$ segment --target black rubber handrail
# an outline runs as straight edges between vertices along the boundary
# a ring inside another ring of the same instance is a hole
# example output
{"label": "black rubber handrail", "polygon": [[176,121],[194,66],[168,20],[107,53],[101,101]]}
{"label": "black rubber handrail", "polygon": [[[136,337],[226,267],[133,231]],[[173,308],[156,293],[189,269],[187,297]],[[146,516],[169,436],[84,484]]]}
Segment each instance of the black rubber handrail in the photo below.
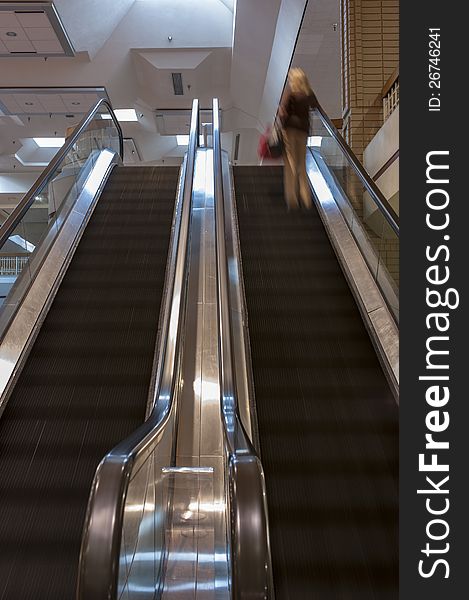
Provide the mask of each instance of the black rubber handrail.
{"label": "black rubber handrail", "polygon": [[339,133],[322,107],[318,104],[316,108],[317,113],[326,129],[335,140],[341,149],[346,159],[354,170],[363,185],[394,232],[399,236],[399,217],[364,168],[350,147]]}
{"label": "black rubber handrail", "polygon": [[[152,411],[145,422],[125,440],[118,444],[101,462],[96,472],[92,487],[85,520],[80,556],[77,595],[77,600],[115,600],[117,592],[120,555],[126,498],[132,474],[138,470],[155,450],[171,418],[177,410],[176,395],[183,338],[187,290],[187,278],[186,274],[194,167],[199,137],[199,117],[198,100],[194,100],[193,105],[188,149],[183,176],[182,202],[179,223],[175,225],[168,263],[169,274],[163,309],[162,332],[160,342],[159,362],[155,386],[155,398]],[[172,439],[173,449],[177,440]]]}
{"label": "black rubber handrail", "polygon": [[260,460],[244,428],[239,412],[236,389],[234,361],[231,332],[232,330],[225,234],[225,217],[218,100],[213,99],[213,135],[216,249],[217,271],[217,302],[219,333],[220,397],[225,436],[229,457],[229,474],[231,546],[232,596],[234,600],[251,599],[256,600],[273,599],[274,595],[271,564],[268,518],[264,474]]}
{"label": "black rubber handrail", "polygon": [[37,195],[39,195],[54,174],[57,168],[66,156],[81,135],[87,128],[94,118],[101,106],[105,105],[109,112],[118,132],[119,140],[119,153],[122,160],[123,158],[123,136],[121,128],[110,103],[107,99],[101,97],[85,116],[76,128],[72,134],[58,151],[49,164],[36,181],[31,188],[5,221],[0,228],[0,249],[5,243],[11,234],[18,225],[30,207],[34,202]]}

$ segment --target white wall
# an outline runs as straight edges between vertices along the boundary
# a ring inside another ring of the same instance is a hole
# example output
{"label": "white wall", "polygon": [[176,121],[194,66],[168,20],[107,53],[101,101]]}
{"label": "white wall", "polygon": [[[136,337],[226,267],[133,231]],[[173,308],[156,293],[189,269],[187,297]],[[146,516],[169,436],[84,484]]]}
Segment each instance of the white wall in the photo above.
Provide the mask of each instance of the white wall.
{"label": "white wall", "polygon": [[399,105],[384,123],[364,151],[364,163],[367,170],[373,177],[387,161],[399,148]]}
{"label": "white wall", "polygon": [[277,110],[286,77],[294,48],[306,2],[306,0],[283,0],[280,9],[266,78],[259,113],[260,120],[264,123],[271,122]]}
{"label": "white wall", "polygon": [[10,173],[0,174],[0,194],[13,194],[24,193],[30,189],[40,173],[36,172],[30,173],[20,173],[12,174]]}
{"label": "white wall", "polygon": [[234,107],[254,118],[258,118],[260,104],[263,94],[265,79],[269,65],[272,46],[274,40],[281,0],[237,0],[231,73],[231,98]]}
{"label": "white wall", "polygon": [[[242,165],[258,165],[259,163],[257,152],[260,134],[257,129],[237,129],[233,134],[233,144],[237,133],[240,134],[240,139],[238,159],[235,164]],[[231,157],[233,160],[233,155]],[[234,145],[233,150],[234,152]]]}
{"label": "white wall", "polygon": [[[122,38],[122,42],[129,47],[140,48],[166,48],[175,47],[179,48],[230,47],[232,38],[232,12],[218,0],[205,0],[201,1],[187,0],[159,0],[155,2],[136,0],[119,30],[119,34]],[[172,42],[167,41],[168,34],[172,36]]]}
{"label": "white wall", "polygon": [[240,132],[239,164],[258,164],[257,147],[260,133],[266,123],[271,122],[276,111],[287,73],[306,0],[237,0],[231,73],[231,91],[232,107],[224,112],[224,130],[233,130],[233,139]]}
{"label": "white wall", "polygon": [[75,51],[86,51],[93,58],[112,33],[118,24],[128,11],[135,0],[53,0],[65,29],[70,38]]}
{"label": "white wall", "polygon": [[[373,177],[386,163],[395,153],[399,148],[399,107],[397,107],[385,122],[364,151],[364,165],[369,174]],[[375,182],[387,200],[393,199],[391,203],[395,211],[399,214],[399,159],[397,158]],[[365,198],[365,216],[371,215],[374,210],[374,204]]]}
{"label": "white wall", "polygon": [[341,51],[340,4],[339,0],[311,0],[308,4],[294,56],[293,66],[302,68],[308,76],[319,101],[330,118],[342,118],[341,95]]}
{"label": "white wall", "polygon": [[[0,211],[5,209],[8,213],[15,207],[24,195],[32,186],[40,175],[40,171],[34,171],[26,173],[0,173]],[[0,218],[0,223],[3,222],[5,215],[1,213]]]}

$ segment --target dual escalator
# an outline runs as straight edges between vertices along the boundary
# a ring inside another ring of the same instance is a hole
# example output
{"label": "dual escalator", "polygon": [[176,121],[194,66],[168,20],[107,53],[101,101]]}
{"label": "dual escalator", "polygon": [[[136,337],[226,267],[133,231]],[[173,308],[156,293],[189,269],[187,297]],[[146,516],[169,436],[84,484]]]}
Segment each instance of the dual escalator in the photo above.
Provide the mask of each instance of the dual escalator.
{"label": "dual escalator", "polygon": [[[11,372],[11,379],[0,402],[0,582],[0,599],[64,599],[145,598],[194,597],[183,581],[170,588],[164,582],[172,568],[167,548],[178,489],[171,482],[190,468],[177,466],[176,458],[183,349],[192,347],[183,326],[191,318],[186,283],[195,254],[189,250],[192,205],[194,166],[198,143],[198,106],[194,103],[188,154],[182,168],[110,165],[83,218],[82,232],[72,242],[53,299],[46,301]],[[239,287],[245,292],[249,342],[247,356],[252,362],[251,428],[241,423],[239,357],[236,351],[228,271],[235,258],[225,255],[226,227],[232,217],[226,204],[228,172],[226,157],[221,159],[218,104],[214,104],[213,154],[217,279],[218,326],[206,332],[218,342],[220,414],[226,437],[225,553],[231,564],[231,598],[273,598],[272,578],[277,598],[397,598],[397,532],[398,412],[396,403],[317,209],[286,212],[281,167],[232,167],[240,250]],[[54,225],[59,233],[74,204],[81,200],[103,153],[110,152],[109,141],[87,148],[87,118],[75,134],[74,152],[62,152],[61,178],[84,179],[79,191],[69,186],[61,198],[63,210],[47,222],[42,238],[48,243]],[[42,255],[13,287],[3,314],[9,314],[3,337],[40,274],[48,269],[47,257]],[[28,233],[19,213],[1,228],[5,239],[27,240]],[[122,139],[116,119],[100,122],[100,112],[113,110],[101,101],[90,117]],[[191,476],[196,483],[209,473],[200,456]],[[200,597],[225,598],[216,581]],[[201,548],[206,531],[192,524],[192,537]],[[191,511],[181,511],[186,523],[202,523],[208,514],[187,517]],[[85,156],[70,158],[82,141]],[[38,198],[46,183],[45,178],[33,194]],[[187,560],[183,546],[174,555]],[[49,202],[56,188],[48,181]],[[204,219],[214,218],[209,205]]]}

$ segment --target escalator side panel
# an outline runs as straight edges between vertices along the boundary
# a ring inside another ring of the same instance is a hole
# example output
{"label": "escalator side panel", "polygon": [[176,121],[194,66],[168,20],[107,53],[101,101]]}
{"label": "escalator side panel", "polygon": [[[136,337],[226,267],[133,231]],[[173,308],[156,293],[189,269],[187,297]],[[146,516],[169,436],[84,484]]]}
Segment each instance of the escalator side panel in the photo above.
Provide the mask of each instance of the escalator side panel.
{"label": "escalator side panel", "polygon": [[286,212],[281,167],[233,167],[247,307],[262,461],[265,470],[270,523],[274,581],[277,599],[398,599],[398,498],[398,409],[316,209]]}
{"label": "escalator side panel", "polygon": [[113,171],[91,218],[0,421],[0,597],[6,600],[49,598],[74,599],[83,522],[92,480],[99,461],[118,442],[128,436],[144,420],[150,382],[179,168],[119,167]]}

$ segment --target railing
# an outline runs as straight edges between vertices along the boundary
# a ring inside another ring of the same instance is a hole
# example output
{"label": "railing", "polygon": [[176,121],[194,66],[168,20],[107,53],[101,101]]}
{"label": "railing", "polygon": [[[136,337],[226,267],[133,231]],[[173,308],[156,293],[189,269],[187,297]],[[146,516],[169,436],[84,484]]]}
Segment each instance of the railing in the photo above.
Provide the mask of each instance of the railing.
{"label": "railing", "polygon": [[[28,258],[19,262],[15,273],[16,281],[12,285],[2,306],[0,321],[0,339],[4,333],[19,305],[42,265],[44,259],[62,227],[67,217],[85,188],[96,166],[104,168],[104,162],[108,162],[117,154],[123,156],[123,140],[121,128],[108,101],[101,98],[82,120],[73,133],[65,142],[32,187],[0,227],[0,257],[18,253],[27,254]],[[79,159],[75,149],[88,134],[91,127],[93,131],[93,143],[87,145],[87,151]],[[108,151],[106,161],[102,160],[103,149]],[[93,181],[93,187],[97,182]]]}
{"label": "railing", "polygon": [[381,93],[382,100],[383,104],[383,122],[387,120],[387,119],[396,108],[399,104],[399,69],[398,66],[385,84]]}
{"label": "railing", "polygon": [[142,580],[149,595],[160,591],[165,562],[165,528],[170,505],[170,492],[165,485],[164,469],[174,463],[180,366],[185,316],[187,279],[186,274],[194,165],[199,133],[198,101],[194,99],[188,149],[179,187],[175,220],[169,254],[167,284],[165,295],[153,407],[146,422],[108,454],[99,465],[93,483],[85,521],[80,558],[77,600],[113,600],[123,597],[127,599],[142,597]]}
{"label": "railing", "polygon": [[[9,238],[9,236],[24,216],[28,210],[34,203],[37,196],[44,194],[44,190],[46,186],[55,175],[70,152],[81,136],[89,127],[94,120],[96,116],[101,114],[100,111],[104,106],[111,117],[111,120],[118,133],[118,152],[123,159],[123,138],[120,126],[115,116],[111,104],[105,99],[100,99],[82,120],[73,133],[67,140],[54,157],[35,183],[5,221],[0,230],[0,249]],[[111,128],[108,123],[109,119],[99,119],[106,122],[100,127],[102,135],[102,130]],[[99,141],[103,141],[103,136],[97,133]],[[107,131],[106,134],[110,136],[112,132]]]}
{"label": "railing", "polygon": [[399,217],[354,154],[348,145],[333,125],[321,106],[312,111],[312,126],[313,134],[311,152],[346,222],[358,245],[371,273],[382,292],[396,320],[399,314],[398,292],[399,284]]}
{"label": "railing", "polygon": [[217,284],[219,335],[220,386],[221,404],[226,443],[229,457],[229,476],[231,532],[232,595],[235,600],[248,598],[257,599],[272,599],[274,594],[272,580],[267,509],[264,476],[261,463],[242,424],[238,409],[231,332],[230,303],[225,238],[225,215],[222,171],[218,100],[214,98],[213,105],[214,182],[215,197]]}
{"label": "railing", "polygon": [[25,265],[29,261],[29,256],[19,255],[14,255],[10,256],[4,255],[0,257],[0,276],[17,276],[22,270]]}
{"label": "railing", "polygon": [[336,129],[322,107],[319,104],[313,113],[313,118],[316,113],[320,118],[325,128],[340,148],[347,162],[356,174],[374,202],[379,209],[390,226],[397,235],[399,235],[399,217],[383,195],[357,158],[351,149]]}

